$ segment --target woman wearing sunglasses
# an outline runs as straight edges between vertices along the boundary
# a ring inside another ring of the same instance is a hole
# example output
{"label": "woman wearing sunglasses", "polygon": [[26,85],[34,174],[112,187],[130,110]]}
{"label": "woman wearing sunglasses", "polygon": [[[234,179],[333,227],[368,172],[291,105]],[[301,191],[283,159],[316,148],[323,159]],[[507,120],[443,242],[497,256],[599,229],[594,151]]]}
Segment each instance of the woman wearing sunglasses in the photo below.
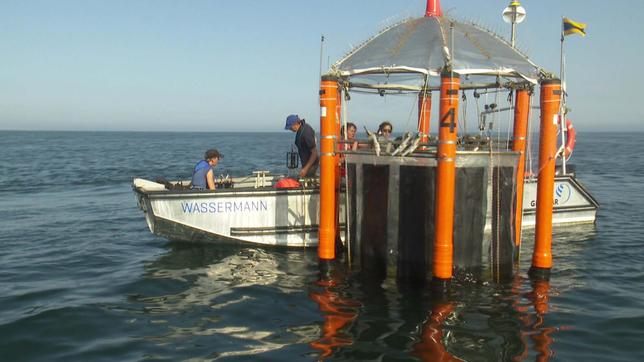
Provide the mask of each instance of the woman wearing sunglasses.
{"label": "woman wearing sunglasses", "polygon": [[393,127],[391,123],[387,121],[383,121],[379,126],[377,134],[382,136],[388,139],[390,137],[393,130]]}

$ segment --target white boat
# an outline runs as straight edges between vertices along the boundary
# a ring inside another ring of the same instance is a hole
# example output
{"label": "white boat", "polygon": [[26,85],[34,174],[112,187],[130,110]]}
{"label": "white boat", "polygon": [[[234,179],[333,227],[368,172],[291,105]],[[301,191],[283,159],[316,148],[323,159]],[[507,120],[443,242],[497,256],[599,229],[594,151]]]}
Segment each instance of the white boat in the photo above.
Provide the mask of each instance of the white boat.
{"label": "white boat", "polygon": [[[133,181],[133,187],[139,207],[143,212],[150,231],[156,235],[175,241],[227,243],[236,242],[258,244],[272,246],[301,247],[314,247],[318,245],[319,188],[315,179],[298,189],[274,189],[275,178],[269,175],[263,176],[259,174],[232,179],[232,187],[213,191],[193,190],[170,190],[163,184],[138,178]],[[560,225],[594,223],[598,204],[582,184],[572,175],[556,177],[555,186],[553,224]],[[534,228],[537,183],[535,179],[525,179],[523,228]],[[344,192],[342,194],[339,218],[341,231],[340,238],[345,241],[346,218]],[[486,221],[486,232],[491,230],[491,221],[489,216]],[[189,184],[185,181],[176,183]]]}
{"label": "white boat", "polygon": [[[385,29],[355,48],[335,63],[321,79],[320,164],[331,165],[337,152],[344,153],[348,172],[339,203],[339,238],[350,240],[363,255],[376,255],[393,265],[398,251],[406,260],[433,248],[435,213],[456,214],[449,222],[441,223],[441,233],[456,219],[452,232],[462,245],[476,251],[460,253],[475,261],[459,264],[466,267],[480,265],[492,251],[502,250],[503,256],[491,258],[508,265],[512,255],[518,255],[514,236],[517,227],[534,227],[537,189],[536,177],[523,177],[526,138],[525,128],[512,137],[501,139],[501,111],[518,110],[514,125],[539,124],[529,113],[531,94],[560,83],[552,74],[534,63],[511,43],[477,25],[443,16],[438,1],[428,1],[425,17],[406,19]],[[151,232],[173,240],[234,241],[276,246],[309,247],[318,245],[319,189],[316,181],[294,190],[273,189],[274,179],[258,171],[254,176],[235,179],[231,187],[214,191],[168,190],[164,185],[141,179],[134,180],[134,190]],[[412,100],[405,140],[394,141],[383,137],[382,151],[378,138],[372,134],[359,150],[341,152],[337,141],[340,123],[347,122],[352,94],[371,95],[375,98],[408,96]],[[598,204],[572,173],[556,176],[553,197],[553,225],[594,222]],[[449,165],[448,180],[439,185],[455,185],[443,210],[435,212],[434,207],[442,191],[434,186],[439,162]],[[476,101],[479,128],[473,133],[466,125],[467,117],[459,118],[459,99]],[[439,130],[439,137],[430,137],[431,93],[440,95],[439,114],[432,122]],[[517,211],[517,193],[524,182],[522,223]],[[543,118],[549,133],[559,118],[549,113]],[[548,178],[554,174],[556,155],[548,157]],[[529,101],[517,107],[514,101],[521,93]],[[560,102],[559,112],[565,116],[565,102]],[[417,109],[418,123],[411,116]],[[565,94],[558,90],[547,95],[560,94]],[[359,249],[366,245],[375,250]]]}
{"label": "white boat", "polygon": [[302,247],[317,247],[319,210],[319,189],[317,185],[308,186],[306,182],[299,189],[274,189],[274,177],[258,174],[254,176],[236,178],[232,179],[231,187],[218,189],[214,191],[202,190],[169,190],[162,184],[142,179],[134,179],[133,186],[139,206],[143,212],[148,226],[151,232],[171,240],[184,241],[244,242],[273,246]]}

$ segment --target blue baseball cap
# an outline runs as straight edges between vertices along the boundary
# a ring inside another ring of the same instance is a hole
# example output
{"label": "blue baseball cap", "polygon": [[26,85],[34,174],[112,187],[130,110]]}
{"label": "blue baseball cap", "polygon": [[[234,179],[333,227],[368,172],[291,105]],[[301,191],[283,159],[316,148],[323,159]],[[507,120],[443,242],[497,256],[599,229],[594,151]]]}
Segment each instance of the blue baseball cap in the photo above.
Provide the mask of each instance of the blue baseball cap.
{"label": "blue baseball cap", "polygon": [[294,124],[301,121],[298,115],[294,114],[290,115],[286,118],[285,130],[290,130]]}

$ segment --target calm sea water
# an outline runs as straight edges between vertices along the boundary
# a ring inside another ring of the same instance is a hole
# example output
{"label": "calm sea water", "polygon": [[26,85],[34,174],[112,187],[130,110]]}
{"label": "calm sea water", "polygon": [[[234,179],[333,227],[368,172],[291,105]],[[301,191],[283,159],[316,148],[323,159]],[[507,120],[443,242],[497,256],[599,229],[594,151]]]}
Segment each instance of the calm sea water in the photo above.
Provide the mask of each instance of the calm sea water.
{"label": "calm sea water", "polygon": [[574,159],[579,177],[601,204],[596,225],[559,229],[554,233],[554,267],[550,283],[534,284],[525,276],[530,263],[533,236],[527,232],[517,278],[508,284],[456,280],[447,300],[435,300],[426,286],[410,285],[353,274],[340,264],[331,272],[320,272],[315,251],[293,251],[171,243],[150,233],[129,186],[133,177],[186,178],[205,149],[215,146],[226,156],[217,168],[224,174],[239,175],[261,168],[284,174],[285,154],[293,137],[291,133],[260,134],[33,132],[0,132],[0,361],[36,360],[49,361],[204,360],[377,360],[434,360],[451,355],[462,360],[533,360],[544,357],[556,360],[644,361],[644,204],[642,134],[579,134]]}

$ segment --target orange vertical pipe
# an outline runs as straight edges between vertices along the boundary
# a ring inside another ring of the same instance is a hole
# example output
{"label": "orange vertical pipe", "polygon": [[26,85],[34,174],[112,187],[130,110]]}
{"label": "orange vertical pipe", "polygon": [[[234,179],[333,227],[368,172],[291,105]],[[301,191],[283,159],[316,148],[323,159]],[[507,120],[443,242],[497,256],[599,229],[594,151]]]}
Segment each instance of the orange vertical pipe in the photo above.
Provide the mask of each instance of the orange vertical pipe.
{"label": "orange vertical pipe", "polygon": [[[432,99],[431,96],[431,92],[424,90],[419,93],[418,100],[418,132],[422,132],[421,142],[426,143],[429,139],[428,137],[430,129],[431,103]],[[423,146],[423,149],[427,148]]]}
{"label": "orange vertical pipe", "polygon": [[435,196],[436,200],[435,217],[435,229],[433,275],[434,279],[441,280],[448,280],[452,278],[453,256],[453,233],[454,211],[455,174],[458,110],[460,82],[458,75],[446,69],[441,75],[439,141],[437,155],[438,164],[437,168]]}
{"label": "orange vertical pipe", "polygon": [[440,2],[440,0],[427,0],[427,3],[425,16],[428,17],[438,17],[442,16],[442,12]]}
{"label": "orange vertical pipe", "polygon": [[335,179],[336,166],[335,151],[337,113],[338,89],[338,85],[337,78],[330,76],[323,76],[321,80],[320,97],[321,116],[320,122],[320,203],[318,256],[321,259],[331,260],[335,258],[335,250],[334,245],[336,232],[335,215],[336,204]]}
{"label": "orange vertical pipe", "polygon": [[531,273],[548,273],[552,266],[551,246],[552,242],[552,217],[554,188],[555,166],[557,146],[557,123],[561,94],[561,83],[559,79],[551,79],[541,82],[541,113],[539,156],[539,167],[537,191],[536,220],[535,242],[532,263]]}
{"label": "orange vertical pipe", "polygon": [[516,206],[515,215],[515,244],[518,248],[521,244],[522,213],[523,209],[523,198],[525,171],[525,164],[526,142],[530,102],[530,92],[526,89],[516,89],[514,116],[513,139],[512,150],[519,153],[516,182],[517,182]]}

